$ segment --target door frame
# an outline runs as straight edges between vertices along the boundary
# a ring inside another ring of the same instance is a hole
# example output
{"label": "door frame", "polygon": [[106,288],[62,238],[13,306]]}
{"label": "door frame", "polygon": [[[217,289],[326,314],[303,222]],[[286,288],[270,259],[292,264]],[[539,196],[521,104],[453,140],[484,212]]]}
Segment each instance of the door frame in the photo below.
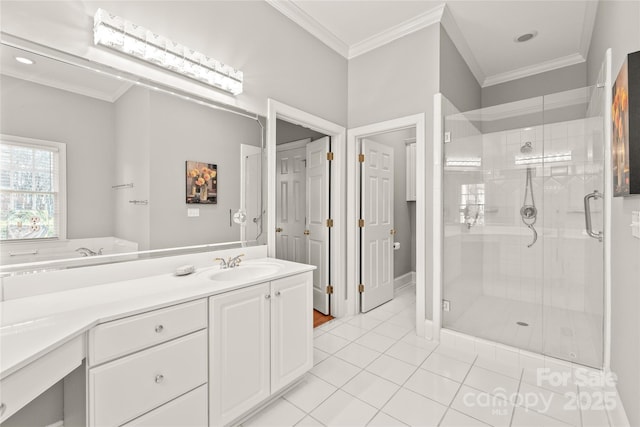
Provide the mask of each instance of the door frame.
{"label": "door frame", "polygon": [[358,213],[360,207],[358,182],[359,170],[357,143],[359,139],[377,134],[415,127],[416,131],[416,286],[416,331],[419,336],[425,336],[426,328],[425,322],[426,318],[426,265],[425,254],[427,238],[426,231],[426,153],[426,122],[425,113],[421,113],[354,128],[348,130],[347,155],[347,212],[347,281],[350,285],[347,289],[347,301],[348,315],[359,313],[358,276],[358,263],[360,252],[358,235],[359,231],[357,224],[359,217]]}
{"label": "door frame", "polygon": [[345,270],[346,264],[344,255],[346,244],[345,234],[346,212],[345,202],[346,198],[345,173],[346,128],[342,126],[273,99],[269,98],[267,102],[267,136],[266,140],[267,156],[267,235],[268,257],[275,257],[276,197],[276,124],[279,119],[317,131],[331,137],[331,148],[334,155],[331,167],[331,178],[330,199],[333,223],[330,248],[330,283],[333,287],[333,294],[330,300],[330,309],[333,317],[341,317],[347,313],[345,276]]}

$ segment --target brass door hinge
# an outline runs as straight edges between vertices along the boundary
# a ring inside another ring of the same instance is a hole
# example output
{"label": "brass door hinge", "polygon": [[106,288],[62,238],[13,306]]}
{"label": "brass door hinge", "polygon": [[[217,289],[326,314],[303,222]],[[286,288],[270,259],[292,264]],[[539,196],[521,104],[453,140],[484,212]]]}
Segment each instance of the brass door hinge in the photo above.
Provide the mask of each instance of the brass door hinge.
{"label": "brass door hinge", "polygon": [[364,219],[359,219],[358,222],[358,226],[359,228],[363,228],[365,226],[365,222]]}
{"label": "brass door hinge", "polygon": [[334,160],[334,153],[332,152],[327,152],[326,157],[328,161],[330,161]]}
{"label": "brass door hinge", "polygon": [[359,284],[358,289],[359,293],[363,293],[364,291],[364,284]]}
{"label": "brass door hinge", "polygon": [[302,233],[305,235],[310,235],[310,230],[306,230]]}
{"label": "brass door hinge", "polygon": [[363,163],[365,160],[365,155],[363,154],[358,154],[358,162]]}
{"label": "brass door hinge", "polygon": [[334,223],[333,224],[333,219],[327,219],[326,224],[327,227],[329,228],[333,227]]}
{"label": "brass door hinge", "polygon": [[333,294],[333,286],[331,285],[327,285],[326,288],[326,293],[329,294]]}

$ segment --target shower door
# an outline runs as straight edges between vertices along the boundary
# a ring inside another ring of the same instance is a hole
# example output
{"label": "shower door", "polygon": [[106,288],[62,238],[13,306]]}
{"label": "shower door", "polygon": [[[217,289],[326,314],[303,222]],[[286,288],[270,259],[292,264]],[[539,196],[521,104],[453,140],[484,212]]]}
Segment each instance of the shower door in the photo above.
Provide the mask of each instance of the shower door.
{"label": "shower door", "polygon": [[[603,293],[603,246],[597,237],[602,228],[603,158],[603,106],[602,89],[586,88],[460,113],[445,98],[444,102],[443,189],[443,327],[495,342],[592,366],[602,367]],[[590,213],[592,234],[587,233],[585,217]]]}

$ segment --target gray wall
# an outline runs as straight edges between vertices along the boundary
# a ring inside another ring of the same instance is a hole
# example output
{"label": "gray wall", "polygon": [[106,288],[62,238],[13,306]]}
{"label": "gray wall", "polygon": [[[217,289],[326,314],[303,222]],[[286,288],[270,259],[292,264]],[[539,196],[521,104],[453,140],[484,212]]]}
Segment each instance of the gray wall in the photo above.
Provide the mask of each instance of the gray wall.
{"label": "gray wall", "polygon": [[426,151],[425,163],[427,180],[426,212],[427,238],[425,250],[427,318],[431,318],[432,288],[430,279],[432,272],[432,237],[431,222],[432,190],[430,185],[432,172],[432,163],[433,95],[439,91],[439,59],[440,25],[433,25],[349,60],[348,79],[348,115],[350,128],[414,114],[425,113]]}
{"label": "gray wall", "polygon": [[115,144],[116,148],[115,175],[114,185],[133,183],[134,187],[114,191],[115,200],[113,210],[115,221],[115,235],[120,238],[137,242],[139,250],[150,250],[149,205],[137,205],[129,203],[129,200],[144,200],[149,198],[150,177],[149,168],[149,150],[150,97],[149,90],[138,86],[134,86],[117,100],[114,107],[116,119],[116,135]]}
{"label": "gray wall", "polygon": [[304,127],[280,119],[276,119],[276,132],[277,137],[276,143],[277,145],[295,141],[311,137],[312,141],[320,138],[326,136],[326,135],[320,133]]}
{"label": "gray wall", "polygon": [[[240,206],[240,144],[260,146],[260,127],[255,120],[181,100],[175,97],[157,92],[150,92],[150,119],[153,124],[150,128],[149,160],[151,183],[149,195],[150,235],[150,245],[151,249],[232,241],[240,239],[240,225],[229,223],[229,209],[237,210]],[[185,164],[187,160],[217,164],[217,205],[186,205],[185,200]],[[186,217],[187,206],[200,209],[200,217]]]}
{"label": "gray wall", "polygon": [[540,96],[583,87],[587,85],[586,73],[587,67],[585,62],[570,66],[499,84],[482,88],[481,95],[482,107],[486,107],[529,98]]}
{"label": "gray wall", "polygon": [[[618,375],[618,390],[631,425],[636,426],[640,425],[640,338],[640,260],[640,240],[632,237],[629,225],[632,210],[640,210],[640,196],[612,198],[612,266],[612,294],[611,309],[612,315],[611,370]],[[640,1],[600,1],[587,63],[588,84],[595,84],[607,48],[612,48],[612,62],[613,78],[615,79],[627,53],[640,50]]]}
{"label": "gray wall", "polygon": [[15,78],[1,75],[2,95],[0,102],[0,127],[4,134],[66,143],[67,152],[67,238],[105,237],[114,235],[114,223],[112,215],[114,171],[112,167],[114,159],[114,113],[111,103]]}
{"label": "gray wall", "polygon": [[450,38],[445,29],[441,25],[440,36],[440,92],[456,106],[459,111],[468,111],[477,109],[481,107],[481,88],[465,61]]}
{"label": "gray wall", "polygon": [[394,241],[400,243],[400,249],[394,251],[394,276],[398,277],[412,271],[412,265],[415,269],[415,215],[411,216],[411,210],[415,211],[415,202],[406,202],[406,152],[404,139],[415,137],[415,129],[406,129],[372,136],[366,138],[393,148],[394,158],[394,228],[397,232]]}
{"label": "gray wall", "polygon": [[[347,123],[347,60],[263,1],[120,1],[116,0],[38,1],[15,1],[3,0],[0,24],[4,32],[76,55],[119,68],[124,68],[177,87],[197,91],[200,95],[215,98],[266,115],[267,98],[272,98],[342,125]],[[245,88],[243,94],[233,97],[143,63],[129,59],[107,49],[93,46],[92,37],[93,15],[99,7],[242,70],[244,74]]]}

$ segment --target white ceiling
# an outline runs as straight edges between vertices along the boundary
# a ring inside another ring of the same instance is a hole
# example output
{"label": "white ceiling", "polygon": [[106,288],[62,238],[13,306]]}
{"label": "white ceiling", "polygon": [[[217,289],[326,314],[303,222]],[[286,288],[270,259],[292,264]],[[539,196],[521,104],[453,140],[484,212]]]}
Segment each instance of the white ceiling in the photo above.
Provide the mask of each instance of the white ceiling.
{"label": "white ceiling", "polygon": [[[442,24],[482,86],[487,86],[581,62],[586,59],[597,8],[597,0],[556,0],[552,1],[534,0],[509,1],[465,0],[434,1],[420,0],[266,0],[274,7],[345,57],[352,58],[405,35],[438,22]],[[518,43],[514,41],[518,35],[537,30],[537,37],[525,43]]]}

